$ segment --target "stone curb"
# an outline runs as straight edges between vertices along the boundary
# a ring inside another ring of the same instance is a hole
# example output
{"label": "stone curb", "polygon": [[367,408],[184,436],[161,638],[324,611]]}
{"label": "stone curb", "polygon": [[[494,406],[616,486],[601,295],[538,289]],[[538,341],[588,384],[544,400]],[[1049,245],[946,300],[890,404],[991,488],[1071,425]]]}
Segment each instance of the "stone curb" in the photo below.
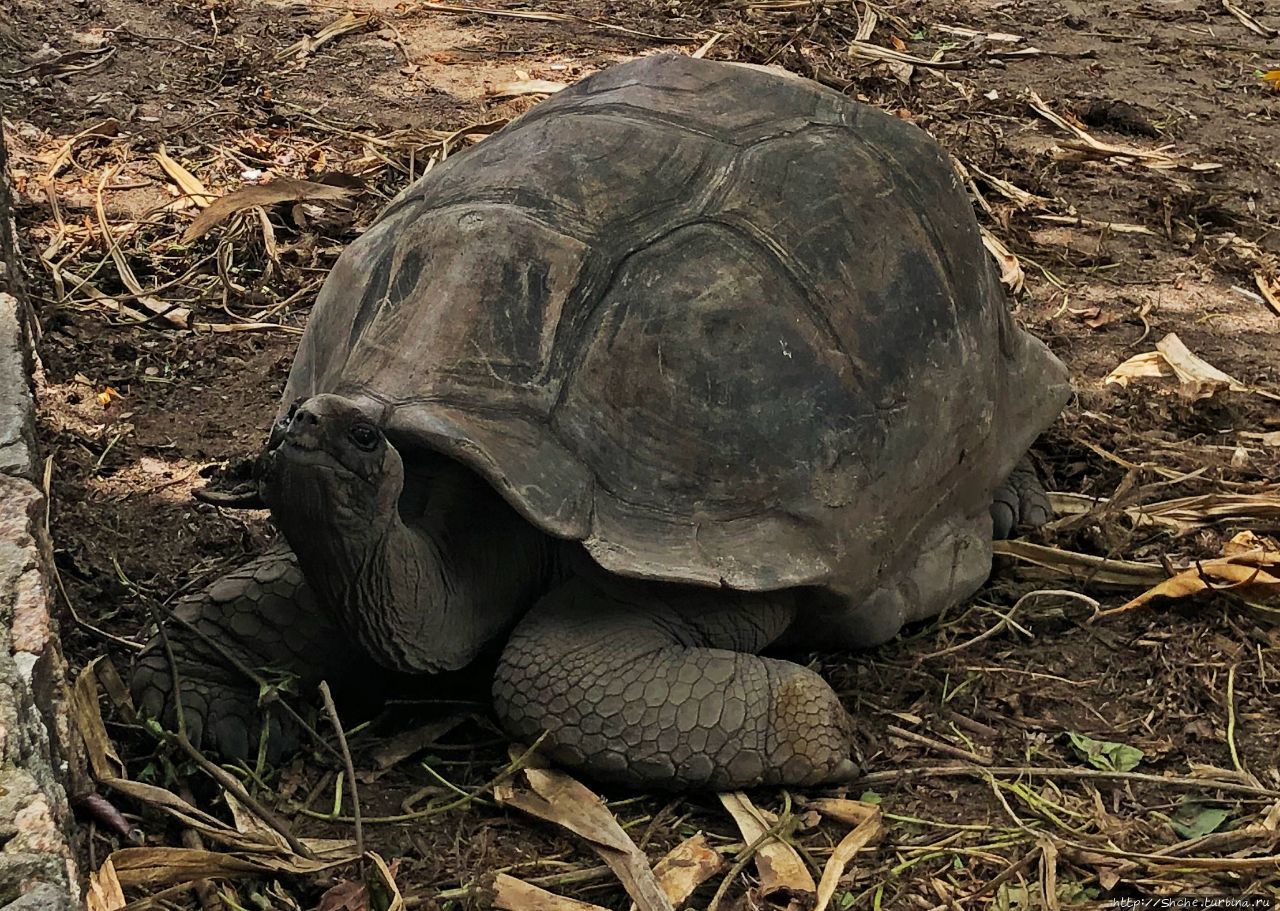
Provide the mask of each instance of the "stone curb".
{"label": "stone curb", "polygon": [[68,911],[79,906],[79,876],[71,843],[71,816],[63,783],[67,774],[66,747],[70,742],[65,671],[48,581],[52,554],[45,527],[45,499],[39,486],[32,383],[35,356],[31,341],[13,218],[13,202],[3,138],[0,132],[0,911]]}

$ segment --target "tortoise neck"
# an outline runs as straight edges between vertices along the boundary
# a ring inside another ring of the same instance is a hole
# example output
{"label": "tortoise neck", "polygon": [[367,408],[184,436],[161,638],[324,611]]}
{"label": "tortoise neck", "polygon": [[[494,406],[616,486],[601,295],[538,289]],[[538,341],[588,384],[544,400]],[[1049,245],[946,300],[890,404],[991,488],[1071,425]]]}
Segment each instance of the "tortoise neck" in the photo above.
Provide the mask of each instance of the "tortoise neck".
{"label": "tortoise neck", "polygon": [[545,593],[559,573],[559,546],[515,514],[487,484],[460,468],[434,472],[425,490],[411,483],[398,511],[360,532],[308,536],[327,540],[307,558],[296,546],[303,572],[337,615],[341,625],[373,660],[392,670],[411,673],[436,673],[466,667],[488,643],[506,633],[535,600]]}

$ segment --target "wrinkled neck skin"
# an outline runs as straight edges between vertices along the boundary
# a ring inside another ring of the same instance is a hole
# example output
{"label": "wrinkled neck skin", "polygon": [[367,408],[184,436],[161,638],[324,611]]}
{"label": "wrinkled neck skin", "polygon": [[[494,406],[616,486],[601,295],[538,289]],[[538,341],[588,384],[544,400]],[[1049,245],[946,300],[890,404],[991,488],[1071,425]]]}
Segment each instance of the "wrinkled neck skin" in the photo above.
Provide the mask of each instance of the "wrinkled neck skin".
{"label": "wrinkled neck skin", "polygon": [[394,469],[378,480],[377,487],[327,467],[286,461],[276,465],[267,493],[274,520],[299,559],[303,573],[318,595],[335,611],[341,625],[374,661],[397,672],[432,673],[458,669],[470,663],[485,645],[506,631],[549,586],[555,571],[555,545],[521,519],[485,483],[460,466],[443,459],[413,473],[405,496],[404,472],[396,455]]}

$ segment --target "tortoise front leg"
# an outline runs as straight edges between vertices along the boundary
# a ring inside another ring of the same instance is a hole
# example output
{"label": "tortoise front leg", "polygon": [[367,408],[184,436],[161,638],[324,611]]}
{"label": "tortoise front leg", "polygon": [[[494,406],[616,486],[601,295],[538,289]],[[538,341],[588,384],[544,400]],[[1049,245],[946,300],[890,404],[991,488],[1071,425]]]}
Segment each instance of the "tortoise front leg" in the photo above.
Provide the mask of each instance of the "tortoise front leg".
{"label": "tortoise front leg", "polygon": [[1035,528],[1047,523],[1052,516],[1052,507],[1040,477],[1029,457],[1024,456],[1003,484],[996,490],[991,507],[994,540],[1002,540],[1012,537],[1018,528]]}
{"label": "tortoise front leg", "polygon": [[764,784],[809,785],[852,777],[851,721],[831,688],[816,674],[793,663],[754,655],[780,636],[795,616],[794,596],[788,593],[755,594],[715,590],[703,591],[637,583],[607,583],[608,589],[577,577],[541,600],[517,627],[503,653],[493,688],[497,713],[512,736],[532,740],[542,735],[553,759],[594,776],[640,786],[729,789]]}
{"label": "tortoise front leg", "polygon": [[[212,583],[201,592],[183,597],[172,610],[186,624],[169,620],[164,627],[178,670],[182,706],[189,740],[230,758],[245,758],[256,753],[265,718],[268,725],[268,756],[273,760],[298,747],[298,733],[278,705],[259,707],[257,687],[249,676],[234,666],[237,661],[265,680],[274,681],[287,674],[298,678],[305,691],[325,678],[334,683],[357,672],[366,665],[352,655],[349,643],[304,579],[293,552],[283,545],[279,545]],[[177,717],[172,669],[161,638],[157,633],[136,660],[131,683],[134,699],[144,712],[174,731]]]}

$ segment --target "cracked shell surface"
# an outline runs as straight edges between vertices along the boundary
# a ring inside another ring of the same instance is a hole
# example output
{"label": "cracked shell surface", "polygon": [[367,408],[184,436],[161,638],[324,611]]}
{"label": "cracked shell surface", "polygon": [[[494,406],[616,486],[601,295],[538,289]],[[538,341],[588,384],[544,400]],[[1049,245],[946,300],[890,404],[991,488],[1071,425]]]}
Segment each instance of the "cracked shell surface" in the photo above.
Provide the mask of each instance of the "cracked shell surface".
{"label": "cracked shell surface", "polygon": [[581,540],[598,564],[623,575],[763,590],[799,585],[827,586],[852,603],[878,588],[880,569],[950,515],[977,515],[1037,434],[1055,418],[1068,393],[1065,370],[1042,345],[1012,324],[967,197],[940,147],[921,130],[813,83],[760,70],[680,56],[654,56],[611,68],[562,91],[475,148],[447,160],[405,191],[340,259],[320,295],[294,363],[283,401],[329,391],[362,401],[403,451],[426,446],[451,454],[482,474],[532,523],[553,535]]}

